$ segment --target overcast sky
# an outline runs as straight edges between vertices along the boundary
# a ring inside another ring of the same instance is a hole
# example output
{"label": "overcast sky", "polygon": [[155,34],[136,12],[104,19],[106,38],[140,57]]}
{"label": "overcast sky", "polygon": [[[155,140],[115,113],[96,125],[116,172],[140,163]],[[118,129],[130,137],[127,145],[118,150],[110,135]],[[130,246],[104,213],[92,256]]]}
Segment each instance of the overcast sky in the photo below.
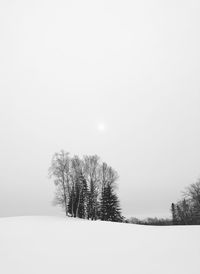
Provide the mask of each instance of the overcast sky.
{"label": "overcast sky", "polygon": [[60,210],[51,206],[54,192],[54,183],[47,177],[52,155],[62,149],[68,151],[73,155],[96,154],[118,171],[120,177],[118,189],[124,216],[168,216],[171,202],[176,202],[181,196],[181,192],[188,185],[195,182],[200,176],[200,6],[199,0],[180,0],[101,1],[37,0],[33,1],[19,0],[0,0],[0,216],[40,214],[44,215],[59,214]]}

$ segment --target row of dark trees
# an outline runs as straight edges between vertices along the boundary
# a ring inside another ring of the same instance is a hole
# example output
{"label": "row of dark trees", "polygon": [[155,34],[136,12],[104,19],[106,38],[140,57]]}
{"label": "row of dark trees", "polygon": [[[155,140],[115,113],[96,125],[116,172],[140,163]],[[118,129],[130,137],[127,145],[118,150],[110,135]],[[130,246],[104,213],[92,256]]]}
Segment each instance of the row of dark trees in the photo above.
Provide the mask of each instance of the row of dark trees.
{"label": "row of dark trees", "polygon": [[58,205],[64,208],[66,215],[79,218],[95,220],[100,219],[100,220],[121,222],[122,220],[120,204],[116,191],[118,175],[116,171],[105,163],[101,161],[97,155],[80,157],[76,156],[71,157],[69,153],[63,151],[54,154],[49,171],[50,177],[53,177],[56,188],[54,201],[54,205]]}
{"label": "row of dark trees", "polygon": [[188,187],[186,189],[183,193],[183,198],[179,201],[176,203],[172,203],[171,207],[172,217],[172,221],[174,225],[193,225],[200,224],[200,180],[193,184],[192,184]]}

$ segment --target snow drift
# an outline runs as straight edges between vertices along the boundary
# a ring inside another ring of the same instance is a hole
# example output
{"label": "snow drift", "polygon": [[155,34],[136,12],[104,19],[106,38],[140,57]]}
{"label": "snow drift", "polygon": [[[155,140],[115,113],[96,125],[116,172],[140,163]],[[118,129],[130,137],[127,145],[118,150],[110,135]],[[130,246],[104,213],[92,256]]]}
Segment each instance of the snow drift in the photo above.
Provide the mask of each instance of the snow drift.
{"label": "snow drift", "polygon": [[155,274],[199,274],[200,264],[200,226],[155,227],[96,221],[90,221],[58,217],[12,217],[12,218],[0,218],[0,273],[5,274],[47,274],[88,273],[116,273]]}

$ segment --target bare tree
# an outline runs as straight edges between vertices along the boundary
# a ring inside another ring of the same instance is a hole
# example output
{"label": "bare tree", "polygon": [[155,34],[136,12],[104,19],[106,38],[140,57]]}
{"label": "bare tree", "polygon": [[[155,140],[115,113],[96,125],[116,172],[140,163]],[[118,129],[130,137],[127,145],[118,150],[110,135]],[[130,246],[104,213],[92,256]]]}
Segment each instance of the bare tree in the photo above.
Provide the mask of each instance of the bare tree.
{"label": "bare tree", "polygon": [[185,192],[184,193],[186,197],[194,203],[200,208],[200,178],[196,183],[192,184],[188,187],[187,187]]}
{"label": "bare tree", "polygon": [[70,160],[69,153],[67,153],[62,150],[58,153],[55,153],[52,159],[50,168],[49,169],[49,176],[54,178],[54,182],[57,187],[56,189],[54,203],[55,204],[61,205],[64,209],[67,216],[68,210],[68,200],[70,187],[69,182],[70,184]]}
{"label": "bare tree", "polygon": [[184,194],[188,201],[190,205],[190,209],[192,213],[191,220],[192,218],[192,223],[199,224],[200,224],[200,178],[196,183],[192,184],[188,187],[187,188]]}
{"label": "bare tree", "polygon": [[119,176],[117,172],[118,171],[115,171],[112,167],[108,166],[105,162],[103,162],[100,168],[100,174],[101,180],[100,178],[101,184],[101,191],[105,186],[109,185],[108,184],[112,186],[113,189],[117,188],[116,187],[116,181],[118,180]]}
{"label": "bare tree", "polygon": [[76,200],[76,208],[74,208],[74,202],[72,199],[72,215],[75,217],[80,217],[78,216],[80,204],[80,198],[83,190],[82,179],[81,181],[81,176],[83,172],[83,163],[81,159],[77,156],[74,156],[72,159],[72,174],[71,178],[73,187],[73,191],[72,198],[73,200],[73,196]]}

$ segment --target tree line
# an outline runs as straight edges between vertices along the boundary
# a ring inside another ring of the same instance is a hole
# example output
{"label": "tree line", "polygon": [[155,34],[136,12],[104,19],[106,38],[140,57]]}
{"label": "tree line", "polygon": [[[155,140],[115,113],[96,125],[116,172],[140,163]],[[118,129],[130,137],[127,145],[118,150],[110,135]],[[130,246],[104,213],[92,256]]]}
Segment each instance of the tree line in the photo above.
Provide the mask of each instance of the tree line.
{"label": "tree line", "polygon": [[183,192],[182,198],[178,202],[174,203],[171,204],[171,218],[156,218],[158,217],[152,218],[140,219],[133,217],[130,218],[125,220],[126,223],[138,224],[143,225],[155,225],[159,226],[180,225],[200,225],[200,178],[197,182],[190,185]]}
{"label": "tree line", "polygon": [[88,156],[86,155],[81,158],[76,155],[71,157],[69,153],[62,150],[59,153],[55,153],[52,159],[50,168],[49,169],[49,176],[54,179],[54,183],[56,188],[53,204],[61,206],[64,209],[66,216],[76,217],[86,219],[95,220],[100,219],[100,220],[120,222],[124,219],[121,214],[120,202],[116,192],[118,175],[114,169],[106,163],[101,161],[101,159],[96,155]]}
{"label": "tree line", "polygon": [[171,208],[172,217],[172,221],[174,225],[195,225],[200,224],[200,180],[196,181],[198,182],[192,184],[188,187],[186,189],[183,193],[183,196],[181,200],[180,200],[176,203],[172,203]]}

